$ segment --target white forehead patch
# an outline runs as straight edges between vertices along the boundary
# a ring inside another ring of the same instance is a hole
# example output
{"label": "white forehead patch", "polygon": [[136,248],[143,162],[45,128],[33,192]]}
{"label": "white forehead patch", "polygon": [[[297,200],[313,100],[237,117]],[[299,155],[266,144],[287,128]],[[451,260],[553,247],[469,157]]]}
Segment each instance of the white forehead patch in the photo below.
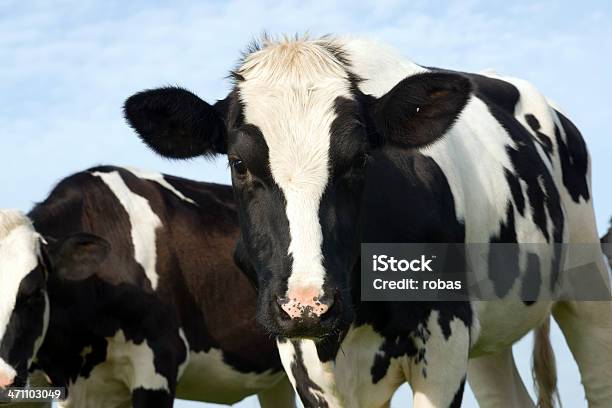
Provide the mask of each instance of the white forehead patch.
{"label": "white forehead patch", "polygon": [[40,236],[34,229],[29,219],[19,211],[11,210],[0,210],[0,341],[4,335],[16,302],[19,287],[22,280],[37,266],[40,252]]}
{"label": "white forehead patch", "polygon": [[163,187],[174,194],[182,200],[190,203],[197,206],[197,203],[191,199],[187,197],[166,180],[163,174],[156,172],[148,171],[129,167],[125,167],[125,169],[140,178],[156,182]]}
{"label": "white forehead patch", "polygon": [[131,191],[117,171],[113,171],[108,173],[102,172],[91,172],[92,175],[100,178],[106,184],[116,197],[127,213],[131,224],[131,236],[134,249],[134,258],[142,267],[146,276],[151,284],[153,291],[157,288],[159,278],[156,268],[157,255],[156,238],[156,231],[162,224],[161,220],[154,211],[146,198]]}
{"label": "white forehead patch", "polygon": [[321,294],[325,273],[322,263],[321,247],[323,238],[319,217],[320,201],[328,182],[331,126],[336,117],[335,102],[338,97],[352,98],[348,74],[342,65],[329,50],[329,46],[338,46],[327,39],[317,40],[298,39],[264,43],[264,48],[247,56],[243,64],[237,72],[243,79],[237,84],[244,107],[245,123],[256,125],[261,131],[269,150],[269,165],[272,176],[285,195],[290,234],[289,254],[293,257],[292,271],[288,283],[288,297],[296,290],[315,289]]}

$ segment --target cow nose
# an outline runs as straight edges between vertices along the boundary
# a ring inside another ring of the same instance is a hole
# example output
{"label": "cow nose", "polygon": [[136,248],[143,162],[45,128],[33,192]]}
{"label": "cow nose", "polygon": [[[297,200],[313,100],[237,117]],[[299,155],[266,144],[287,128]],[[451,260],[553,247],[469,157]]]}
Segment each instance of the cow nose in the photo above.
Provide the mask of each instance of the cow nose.
{"label": "cow nose", "polygon": [[329,310],[333,303],[333,298],[326,302],[319,297],[319,290],[311,288],[304,289],[296,289],[288,292],[286,299],[277,299],[278,302],[283,311],[292,319],[307,318],[311,317],[319,318]]}
{"label": "cow nose", "polygon": [[15,377],[14,375],[4,374],[5,373],[0,373],[0,389],[3,389],[9,387],[13,384]]}

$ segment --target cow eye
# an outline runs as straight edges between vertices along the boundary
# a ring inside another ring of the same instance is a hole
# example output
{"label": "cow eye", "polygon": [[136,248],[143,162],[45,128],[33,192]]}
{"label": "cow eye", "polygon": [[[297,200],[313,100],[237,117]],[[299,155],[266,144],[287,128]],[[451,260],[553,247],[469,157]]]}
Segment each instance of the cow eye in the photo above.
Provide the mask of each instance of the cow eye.
{"label": "cow eye", "polygon": [[246,165],[242,160],[235,158],[230,158],[229,160],[229,164],[231,168],[232,168],[236,175],[241,176],[245,175],[246,174],[248,169],[247,169]]}

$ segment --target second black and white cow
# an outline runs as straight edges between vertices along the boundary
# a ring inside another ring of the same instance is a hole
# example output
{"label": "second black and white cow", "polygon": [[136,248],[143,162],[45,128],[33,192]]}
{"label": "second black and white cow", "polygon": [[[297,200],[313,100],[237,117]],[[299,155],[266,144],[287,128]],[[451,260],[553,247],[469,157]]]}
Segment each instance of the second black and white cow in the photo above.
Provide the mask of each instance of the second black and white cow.
{"label": "second black and white cow", "polygon": [[258,317],[267,329],[278,335],[283,361],[305,405],[312,407],[387,407],[394,391],[405,381],[411,383],[416,408],[460,406],[468,366],[481,406],[509,406],[515,400],[512,387],[501,382],[513,376],[511,345],[553,313],[577,361],[590,407],[612,407],[612,304],[608,302],[519,302],[520,277],[533,270],[545,285],[556,287],[558,254],[534,252],[527,263],[525,251],[516,254],[516,271],[495,284],[500,302],[361,302],[359,242],[393,242],[590,244],[598,247],[585,256],[568,257],[566,267],[586,265],[603,268],[592,206],[589,157],[582,137],[573,124],[527,81],[491,74],[479,75],[418,66],[385,46],[357,39],[326,37],[318,39],[296,38],[277,40],[267,38],[249,50],[233,74],[234,88],[226,98],[211,106],[185,89],[170,87],[135,93],[125,104],[126,118],[145,143],[164,156],[178,158],[227,153],[241,226],[237,257],[254,266],[259,286]]}
{"label": "second black and white cow", "polygon": [[171,407],[174,398],[230,404],[258,392],[263,407],[293,407],[293,391],[283,371],[275,343],[255,322],[255,292],[253,286],[233,262],[233,249],[238,231],[237,218],[230,187],[129,169],[105,166],[74,174],[60,182],[45,201],[39,204],[27,216],[14,211],[0,211],[0,387],[25,384],[28,368],[42,370],[54,386],[68,387],[68,399],[62,407]]}

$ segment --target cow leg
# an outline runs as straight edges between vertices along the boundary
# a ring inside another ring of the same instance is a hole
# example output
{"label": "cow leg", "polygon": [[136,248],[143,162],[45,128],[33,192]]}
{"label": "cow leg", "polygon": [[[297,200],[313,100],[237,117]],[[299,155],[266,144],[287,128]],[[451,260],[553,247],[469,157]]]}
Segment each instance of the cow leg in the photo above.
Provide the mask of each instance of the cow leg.
{"label": "cow leg", "polygon": [[292,386],[287,377],[283,377],[276,385],[269,389],[263,391],[258,394],[258,398],[261,408],[291,408],[295,407],[295,394]]}
{"label": "cow leg", "polygon": [[305,408],[336,407],[341,407],[345,405],[339,401],[334,382],[328,381],[333,377],[325,368],[323,364],[319,361],[314,342],[310,340],[291,340],[277,339],[277,344],[281,361],[289,379],[299,398]]}
{"label": "cow leg", "polygon": [[461,405],[467,372],[470,337],[469,329],[463,322],[456,318],[449,322],[450,334],[446,337],[438,321],[437,312],[433,312],[428,322],[428,337],[424,337],[422,345],[417,340],[417,349],[424,348],[422,355],[417,353],[417,357],[411,359],[406,375],[413,391],[414,408],[459,408]]}
{"label": "cow leg", "polygon": [[583,385],[590,408],[612,407],[612,302],[596,301],[570,301],[557,303],[553,309],[553,315],[560,327],[579,368]]}
{"label": "cow leg", "polygon": [[477,399],[479,406],[483,408],[507,407],[526,408],[535,406],[520,376],[516,367],[511,348],[508,348],[497,354],[470,359],[468,363],[468,381]]}

